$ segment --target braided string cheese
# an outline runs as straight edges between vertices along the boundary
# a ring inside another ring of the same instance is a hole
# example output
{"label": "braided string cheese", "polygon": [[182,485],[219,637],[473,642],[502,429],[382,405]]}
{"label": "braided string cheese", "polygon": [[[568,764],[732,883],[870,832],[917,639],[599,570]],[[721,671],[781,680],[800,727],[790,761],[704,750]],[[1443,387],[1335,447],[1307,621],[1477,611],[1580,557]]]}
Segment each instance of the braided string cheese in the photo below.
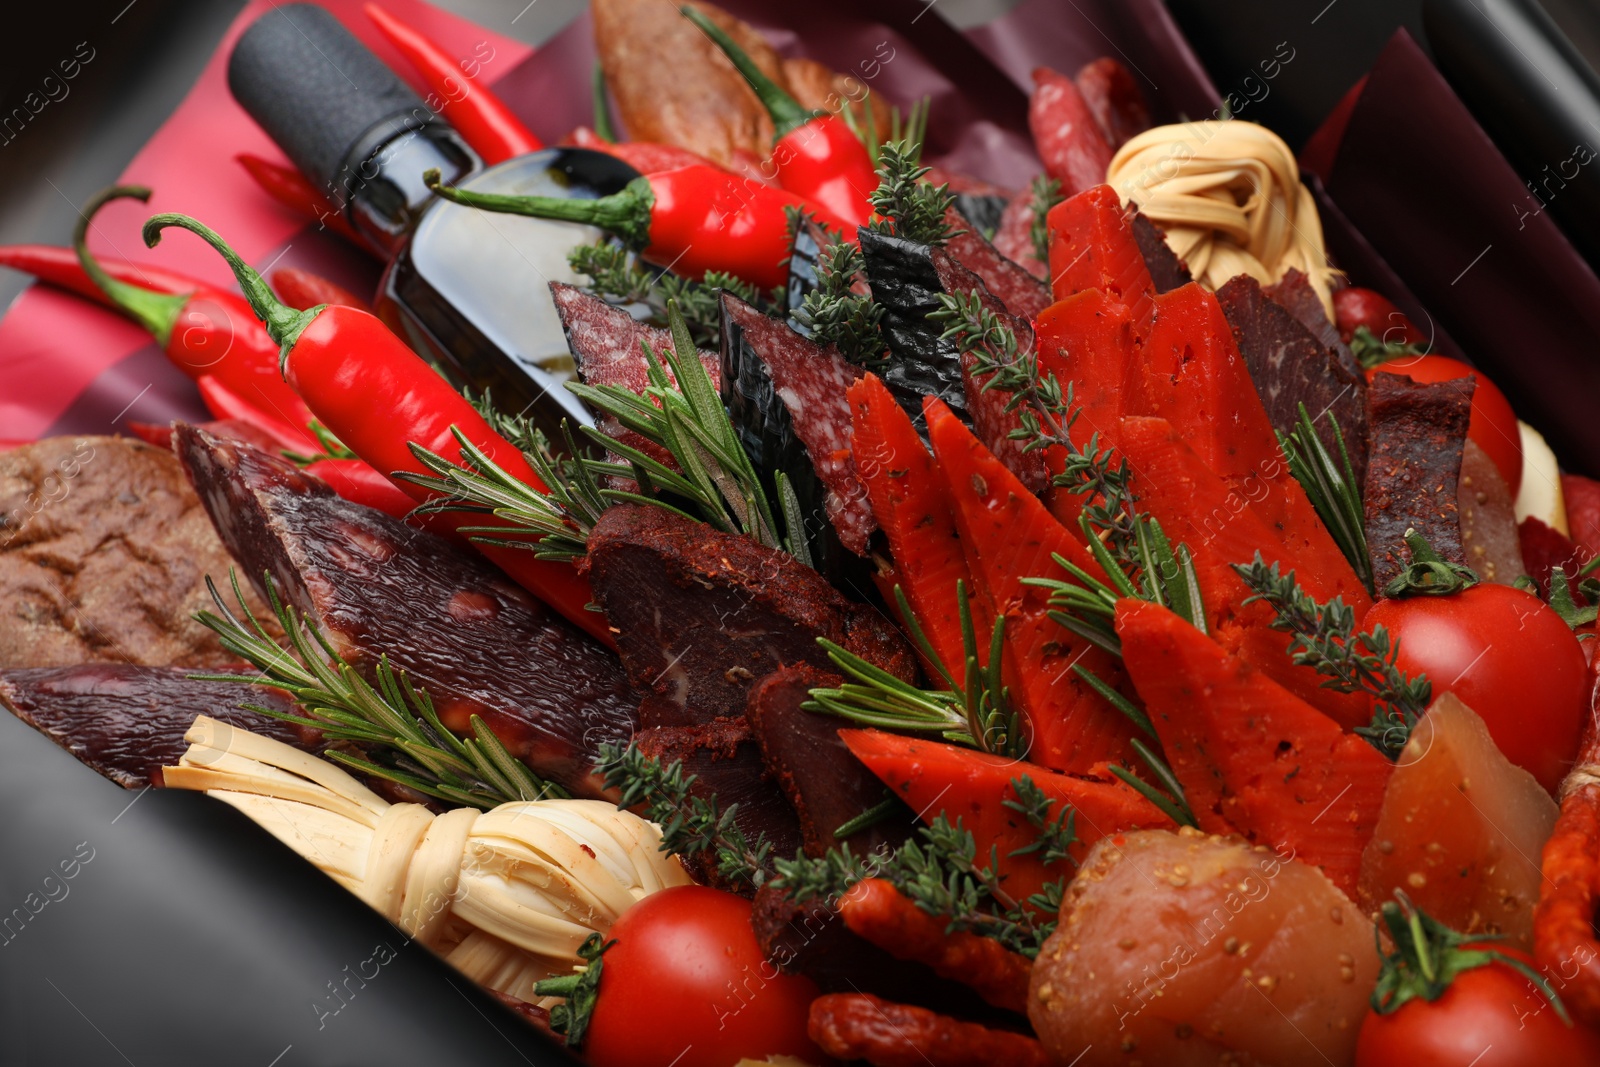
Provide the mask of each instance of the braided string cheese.
{"label": "braided string cheese", "polygon": [[1106,177],[1125,202],[1130,202],[1165,231],[1166,242],[1187,265],[1194,278],[1213,290],[1242,272],[1269,286],[1294,267],[1307,275],[1332,319],[1331,283],[1338,273],[1328,266],[1319,217],[1309,189],[1300,180],[1294,156],[1280,137],[1260,125],[1236,120],[1210,120],[1152,128],[1130,140],[1116,152]]}
{"label": "braided string cheese", "polygon": [[602,800],[544,800],[507,803],[485,813],[466,807],[436,815],[418,804],[389,804],[335,765],[274,740],[200,715],[184,737],[191,744],[177,766],[163,769],[165,786],[206,792],[237,808],[415,938],[484,986],[532,1003],[541,1002],[531,988],[540,979],[571,972],[580,946],[591,933],[603,933],[633,902],[661,889],[691,882],[677,860],[661,853],[657,826]]}

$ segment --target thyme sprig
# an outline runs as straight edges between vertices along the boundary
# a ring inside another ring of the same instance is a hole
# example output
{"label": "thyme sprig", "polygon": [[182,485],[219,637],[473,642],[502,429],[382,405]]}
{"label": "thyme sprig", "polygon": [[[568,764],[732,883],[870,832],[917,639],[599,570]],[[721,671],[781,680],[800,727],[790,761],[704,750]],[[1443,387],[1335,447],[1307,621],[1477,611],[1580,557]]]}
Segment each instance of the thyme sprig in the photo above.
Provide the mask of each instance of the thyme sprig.
{"label": "thyme sprig", "polygon": [[986,659],[982,661],[964,581],[958,581],[956,587],[963,641],[965,668],[959,679],[940,658],[918,622],[901,587],[895,586],[895,596],[903,624],[927,662],[933,665],[945,689],[924,690],[902,680],[827,639],[818,638],[832,661],[850,680],[838,688],[812,688],[804,709],[841,717],[860,724],[900,731],[933,733],[951,742],[1015,759],[1026,756],[1026,743],[1019,711],[1001,677],[1005,616],[996,617]]}
{"label": "thyme sprig", "polygon": [[897,851],[857,856],[846,844],[829,850],[823,856],[776,860],[777,877],[770,883],[796,902],[836,901],[868,877],[885,879],[927,914],[947,919],[950,930],[962,930],[990,938],[1032,959],[1052,932],[1066,883],[1075,864],[1068,849],[1076,842],[1076,811],[1069,805],[1059,806],[1024,774],[1011,782],[1017,801],[1004,800],[1007,807],[1020,813],[1037,834],[1036,842],[1013,851],[1011,855],[1035,854],[1046,866],[1061,869],[1063,876],[1021,902],[1004,889],[997,846],[991,846],[987,857],[980,857],[973,834],[941,813]]}
{"label": "thyme sprig", "polygon": [[876,213],[868,225],[874,231],[929,245],[942,245],[960,232],[950,225],[947,214],[954,200],[947,183],[936,186],[922,180],[931,169],[919,164],[921,143],[907,138],[884,143],[879,150],[878,163],[879,187],[869,196]]}
{"label": "thyme sprig", "polygon": [[[888,142],[908,141],[915,146],[914,163],[919,160],[926,131],[931,98],[924,96],[913,103],[903,114],[897,105],[890,105]],[[873,103],[874,95],[870,91],[863,99],[859,110],[847,106],[841,109],[841,116],[852,131],[864,145],[875,168],[879,165],[882,144],[887,142],[879,139]]]}
{"label": "thyme sprig", "polygon": [[1360,487],[1357,483],[1341,429],[1331,411],[1327,414],[1338,451],[1337,461],[1318,436],[1305,406],[1301,402],[1296,427],[1288,434],[1278,434],[1292,476],[1300,483],[1325,526],[1369,593],[1374,592],[1374,578],[1371,558],[1365,532],[1365,516]]}
{"label": "thyme sprig", "polygon": [[1047,216],[1051,208],[1065,199],[1060,180],[1040,174],[1034,178],[1030,186],[1030,237],[1036,259],[1043,263],[1049,263],[1049,243],[1050,233],[1047,221]]}
{"label": "thyme sprig", "polygon": [[[568,432],[568,459],[557,458],[545,447],[526,456],[549,490],[541,491],[515,477],[453,430],[462,451],[460,464],[412,443],[412,452],[431,474],[401,476],[442,495],[430,509],[474,511],[498,516],[510,525],[465,528],[469,536],[480,542],[526,548],[550,559],[582,556],[588,533],[604,508],[617,502],[649,503],[705,522],[722,531],[746,534],[811,566],[798,497],[781,472],[776,479],[776,509],[740,440],[710,376],[698,358],[686,324],[675,303],[667,305],[674,346],[657,354],[647,342],[643,345],[649,384],[641,395],[619,385],[567,384],[570,390],[641,437],[667,450],[678,470],[646,452],[586,425],[581,431],[591,441],[623,457],[621,463],[592,458],[581,452]],[[615,474],[632,480],[638,488],[616,488],[606,481]]]}
{"label": "thyme sprig", "polygon": [[759,889],[771,875],[770,844],[761,836],[752,842],[736,823],[737,803],[720,809],[715,798],[694,794],[695,775],[685,774],[681,760],[665,765],[632,745],[624,749],[611,745],[601,745],[597,766],[608,788],[621,791],[617,806],[627,808],[643,804],[647,817],[662,828],[661,852],[687,857],[710,851],[720,875],[730,883],[746,882]]}
{"label": "thyme sprig", "polygon": [[1375,701],[1373,721],[1355,731],[1391,759],[1397,759],[1413,728],[1431,702],[1432,686],[1425,674],[1409,677],[1396,666],[1400,646],[1380,624],[1369,631],[1357,631],[1354,610],[1338,597],[1320,604],[1298,585],[1293,571],[1282,575],[1277,562],[1269,566],[1258,551],[1252,563],[1233,566],[1253,594],[1245,603],[1261,600],[1277,612],[1271,628],[1291,634],[1290,653],[1295,664],[1310,667],[1328,679],[1323,686],[1339,692],[1366,691]]}
{"label": "thyme sprig", "polygon": [[1054,374],[1041,369],[1034,346],[1020,342],[1014,329],[974,293],[939,294],[940,308],[928,316],[945,327],[941,336],[953,342],[961,355],[975,355],[974,375],[984,380],[983,391],[998,390],[1009,394],[1005,410],[1016,414],[1021,424],[1008,435],[1023,444],[1024,453],[1058,446],[1065,454],[1065,469],[1052,480],[1056,486],[1086,497],[1084,510],[1097,539],[1124,568],[1135,566],[1139,535],[1127,462],[1101,443],[1096,431],[1080,446],[1073,432],[1082,415],[1070,385],[1063,387]]}
{"label": "thyme sprig", "polygon": [[854,284],[863,275],[864,265],[859,247],[830,234],[830,243],[820,250],[816,264],[817,286],[806,294],[800,307],[794,310],[794,318],[807,328],[813,340],[822,345],[832,345],[848,360],[859,365],[872,366],[880,364],[886,347],[880,324],[886,311],[870,294],[856,291]]}
{"label": "thyme sprig", "polygon": [[1600,618],[1600,580],[1593,576],[1600,567],[1600,556],[1583,565],[1572,580],[1559,566],[1553,569],[1548,580],[1548,595],[1544,597],[1536,581],[1525,575],[1519,577],[1513,584],[1534,596],[1543,596],[1549,605],[1577,635],[1580,640],[1593,640],[1595,633],[1583,629]]}
{"label": "thyme sprig", "polygon": [[763,292],[751,284],[726,272],[710,271],[698,282],[667,272],[653,272],[618,242],[602,238],[594,243],[576,246],[568,252],[568,263],[575,272],[590,279],[584,289],[615,305],[643,304],[650,309],[650,324],[663,328],[669,324],[668,305],[676,303],[697,345],[715,347],[719,342],[721,326],[719,290],[726,291],[761,310],[783,306],[783,289]]}
{"label": "thyme sprig", "polygon": [[[224,674],[192,676],[204,680],[270,685],[286,691],[299,707],[300,715],[257,704],[241,705],[270,717],[321,731],[329,740],[351,743],[362,755],[332,747],[324,756],[364,774],[392,781],[451,804],[488,810],[504,802],[569,796],[564,789],[537,776],[511,754],[479,716],[471,715],[472,738],[458,738],[441,724],[428,693],[412,684],[404,672],[393,669],[385,656],[373,668],[375,684],[369,683],[351,664],[340,657],[321,630],[281,599],[270,575],[264,576],[268,603],[288,641],[287,649],[268,634],[247,604],[236,572],[229,572],[238,612],[230,608],[210,578],[206,580],[216,611],[199,611],[197,620],[216,633],[223,647],[255,667],[260,675]],[[378,751],[385,754],[382,764],[365,757]]]}

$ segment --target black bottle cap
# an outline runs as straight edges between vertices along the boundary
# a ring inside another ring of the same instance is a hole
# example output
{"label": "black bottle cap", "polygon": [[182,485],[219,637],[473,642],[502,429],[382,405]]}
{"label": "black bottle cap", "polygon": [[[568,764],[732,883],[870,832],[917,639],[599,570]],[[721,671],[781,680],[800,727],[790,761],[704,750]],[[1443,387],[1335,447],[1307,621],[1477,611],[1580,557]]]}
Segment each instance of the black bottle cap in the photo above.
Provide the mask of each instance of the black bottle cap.
{"label": "black bottle cap", "polygon": [[427,126],[436,117],[407,85],[322,7],[307,3],[274,5],[241,35],[229,59],[228,80],[233,95],[322,193],[342,207],[352,191],[358,169],[379,147],[401,134]]}

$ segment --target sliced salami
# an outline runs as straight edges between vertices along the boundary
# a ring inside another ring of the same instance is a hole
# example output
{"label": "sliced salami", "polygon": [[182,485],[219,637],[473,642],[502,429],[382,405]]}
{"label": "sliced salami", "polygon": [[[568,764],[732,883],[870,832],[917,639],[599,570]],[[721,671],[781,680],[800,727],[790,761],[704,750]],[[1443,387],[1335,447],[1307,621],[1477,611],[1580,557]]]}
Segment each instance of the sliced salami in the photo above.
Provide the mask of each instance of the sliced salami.
{"label": "sliced salami", "polygon": [[953,226],[963,231],[950,239],[943,249],[952,259],[979,277],[990,292],[1014,315],[1029,319],[1035,317],[1054,300],[1049,287],[1025,268],[999,252],[994,245],[958,216],[949,220]]}
{"label": "sliced salami", "polygon": [[1007,204],[992,241],[997,251],[1039,279],[1048,278],[1048,266],[1036,256],[1032,235],[1032,229],[1035,217],[1033,192],[1029,188],[1016,194]]}
{"label": "sliced salami", "polygon": [[[672,347],[670,332],[635,320],[630,314],[576,287],[552,281],[550,289],[582,382],[592,386],[617,385],[641,395],[648,385],[648,365],[641,344],[648,343],[657,354]],[[610,416],[600,419],[599,426],[607,436],[639,449],[676,470],[676,465],[666,450],[625,429]],[[719,357],[714,353],[697,351],[700,361],[715,382],[720,382]]]}
{"label": "sliced salami", "polygon": [[[850,460],[851,419],[846,391],[863,373],[833,350],[819,345],[726,292],[722,296],[725,397],[759,467],[783,471],[797,486],[812,471],[825,489],[824,513],[842,545],[864,557],[875,522],[863,487]],[[788,439],[792,437],[802,445],[805,468],[796,469]]]}
{"label": "sliced salami", "polygon": [[1071,78],[1045,67],[1033,70],[1035,89],[1030,100],[1029,123],[1037,149],[1048,173],[1062,182],[1063,192],[1069,197],[1104,182],[1113,154],[1091,108]]}
{"label": "sliced salami", "polygon": [[1134,136],[1150,128],[1151,118],[1148,105],[1134,77],[1124,65],[1113,57],[1103,56],[1083,66],[1074,77],[1074,83],[1111,149],[1115,151]]}

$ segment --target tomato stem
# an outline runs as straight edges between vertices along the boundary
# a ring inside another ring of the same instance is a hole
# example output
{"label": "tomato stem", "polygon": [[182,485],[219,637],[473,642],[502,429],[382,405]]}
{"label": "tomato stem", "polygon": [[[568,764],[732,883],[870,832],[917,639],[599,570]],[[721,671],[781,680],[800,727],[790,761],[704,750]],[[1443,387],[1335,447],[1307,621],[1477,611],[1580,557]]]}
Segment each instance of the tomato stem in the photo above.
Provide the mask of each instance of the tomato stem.
{"label": "tomato stem", "polygon": [[1459,593],[1479,582],[1477,574],[1469,567],[1444,559],[1416,529],[1408,529],[1403,537],[1410,552],[1411,563],[1383,589],[1383,595],[1391,599],[1417,596],[1447,596]]}

